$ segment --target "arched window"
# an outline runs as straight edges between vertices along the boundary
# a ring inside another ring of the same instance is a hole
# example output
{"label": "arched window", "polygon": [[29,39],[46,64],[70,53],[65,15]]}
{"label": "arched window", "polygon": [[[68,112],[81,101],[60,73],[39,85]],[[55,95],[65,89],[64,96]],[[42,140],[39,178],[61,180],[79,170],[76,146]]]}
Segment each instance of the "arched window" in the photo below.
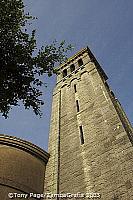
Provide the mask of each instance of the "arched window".
{"label": "arched window", "polygon": [[75,65],[73,63],[70,67],[70,71],[73,72],[75,69]]}
{"label": "arched window", "polygon": [[67,76],[67,69],[64,69],[63,72],[63,77]]}
{"label": "arched window", "polygon": [[78,62],[79,67],[83,65],[83,60],[81,59],[79,59]]}

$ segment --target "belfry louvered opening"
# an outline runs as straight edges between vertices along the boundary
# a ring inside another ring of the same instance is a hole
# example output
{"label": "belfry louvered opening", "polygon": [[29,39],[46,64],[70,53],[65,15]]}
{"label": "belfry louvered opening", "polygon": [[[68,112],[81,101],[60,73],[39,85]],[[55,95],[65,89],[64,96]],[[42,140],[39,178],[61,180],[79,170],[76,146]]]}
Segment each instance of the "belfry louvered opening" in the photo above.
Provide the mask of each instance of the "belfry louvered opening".
{"label": "belfry louvered opening", "polygon": [[67,77],[67,69],[64,69],[63,72],[63,79],[66,75]]}
{"label": "belfry louvered opening", "polygon": [[75,69],[75,65],[73,64],[71,64],[70,69],[70,70],[72,73]]}
{"label": "belfry louvered opening", "polygon": [[83,60],[81,59],[79,59],[78,62],[79,67],[83,65]]}

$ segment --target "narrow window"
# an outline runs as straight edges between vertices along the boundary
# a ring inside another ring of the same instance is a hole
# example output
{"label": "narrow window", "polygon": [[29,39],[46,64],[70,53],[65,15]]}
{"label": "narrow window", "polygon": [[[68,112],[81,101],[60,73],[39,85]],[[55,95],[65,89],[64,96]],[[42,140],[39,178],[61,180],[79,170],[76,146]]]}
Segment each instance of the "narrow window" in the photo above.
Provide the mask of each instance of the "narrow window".
{"label": "narrow window", "polygon": [[70,67],[71,72],[73,72],[75,69],[75,65],[73,63]]}
{"label": "narrow window", "polygon": [[84,144],[84,139],[83,130],[82,126],[79,126],[80,132],[80,139],[81,145]]}
{"label": "narrow window", "polygon": [[76,102],[77,112],[79,112],[79,103],[77,99]]}
{"label": "narrow window", "polygon": [[74,89],[75,93],[77,92],[77,88],[75,83],[74,85]]}
{"label": "narrow window", "polygon": [[67,76],[67,69],[64,69],[63,72],[63,77]]}
{"label": "narrow window", "polygon": [[79,59],[78,62],[79,67],[83,65],[83,63],[82,59]]}

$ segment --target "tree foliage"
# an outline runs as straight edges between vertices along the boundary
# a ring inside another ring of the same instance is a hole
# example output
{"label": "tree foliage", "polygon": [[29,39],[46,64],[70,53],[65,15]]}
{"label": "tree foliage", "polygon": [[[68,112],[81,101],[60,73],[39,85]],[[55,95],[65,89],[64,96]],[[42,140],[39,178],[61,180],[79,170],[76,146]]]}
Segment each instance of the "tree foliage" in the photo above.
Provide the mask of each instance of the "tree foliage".
{"label": "tree foliage", "polygon": [[24,5],[22,0],[1,0],[0,3],[0,111],[2,115],[6,118],[8,117],[8,114],[12,106],[17,106],[21,101],[26,109],[28,109],[31,107],[36,115],[41,115],[41,111],[40,108],[43,102],[40,98],[42,94],[40,87],[43,83],[41,77],[47,72],[48,76],[52,75],[55,71],[54,67],[56,63],[64,61],[67,50],[71,49],[70,45],[66,46],[64,41],[59,44],[59,46],[56,42],[41,48],[36,54],[37,46],[35,36],[35,30],[33,30],[31,34],[27,33],[26,28],[30,20],[35,19],[28,14],[24,14]]}

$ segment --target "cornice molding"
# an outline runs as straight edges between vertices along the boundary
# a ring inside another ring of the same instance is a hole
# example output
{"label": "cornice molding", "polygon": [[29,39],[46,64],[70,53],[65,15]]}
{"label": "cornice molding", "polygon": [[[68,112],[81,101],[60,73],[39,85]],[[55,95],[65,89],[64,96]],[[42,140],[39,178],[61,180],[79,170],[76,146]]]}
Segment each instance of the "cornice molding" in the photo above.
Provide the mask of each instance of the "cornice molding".
{"label": "cornice molding", "polygon": [[39,147],[35,145],[30,142],[24,140],[13,136],[3,135],[5,134],[0,134],[0,145],[5,145],[10,146],[15,148],[20,149],[31,154],[36,157],[40,159],[44,162],[47,163],[50,155],[45,151]]}

